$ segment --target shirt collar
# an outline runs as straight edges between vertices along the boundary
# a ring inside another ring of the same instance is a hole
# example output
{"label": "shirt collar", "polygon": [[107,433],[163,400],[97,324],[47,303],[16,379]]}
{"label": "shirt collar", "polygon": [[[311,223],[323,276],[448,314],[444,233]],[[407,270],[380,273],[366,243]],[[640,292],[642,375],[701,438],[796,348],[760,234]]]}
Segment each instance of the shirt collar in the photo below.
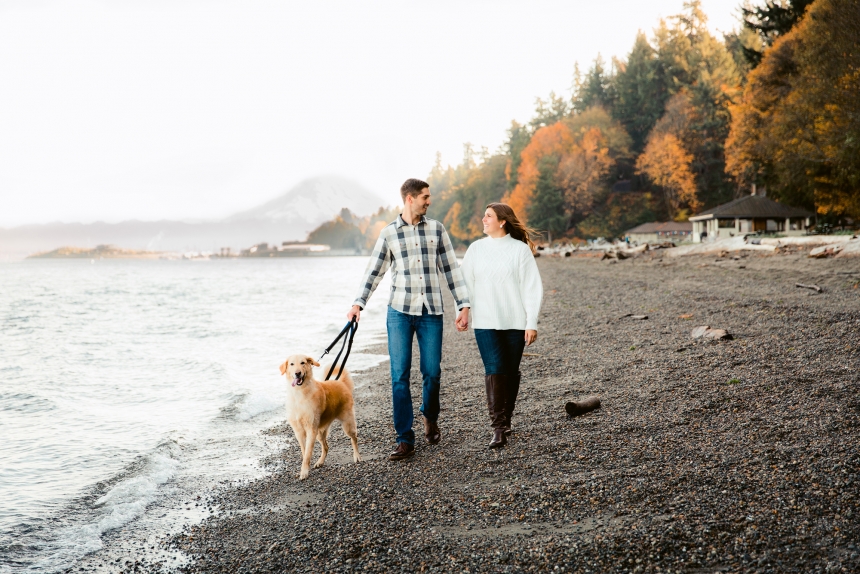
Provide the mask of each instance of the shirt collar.
{"label": "shirt collar", "polygon": [[[407,224],[403,218],[402,219],[402,214],[398,214],[397,223],[397,227],[399,228]],[[426,222],[426,218],[423,214],[419,220],[419,224],[427,223]]]}

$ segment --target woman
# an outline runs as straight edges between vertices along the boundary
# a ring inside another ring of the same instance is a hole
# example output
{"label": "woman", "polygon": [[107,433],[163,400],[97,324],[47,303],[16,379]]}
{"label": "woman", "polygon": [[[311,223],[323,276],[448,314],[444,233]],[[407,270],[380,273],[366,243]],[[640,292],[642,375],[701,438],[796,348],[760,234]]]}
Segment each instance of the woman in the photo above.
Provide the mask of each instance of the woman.
{"label": "woman", "polygon": [[[542,300],[542,283],[534,258],[535,246],[530,237],[532,231],[521,223],[510,206],[502,203],[493,203],[487,206],[483,219],[483,230],[487,237],[477,241],[469,247],[463,261],[462,270],[470,296],[473,329],[485,369],[485,383],[488,409],[494,434],[488,448],[498,448],[504,446],[511,431],[511,419],[520,384],[519,367],[525,345],[531,345],[537,338],[537,319]],[[468,314],[456,326],[462,332],[468,327]]]}

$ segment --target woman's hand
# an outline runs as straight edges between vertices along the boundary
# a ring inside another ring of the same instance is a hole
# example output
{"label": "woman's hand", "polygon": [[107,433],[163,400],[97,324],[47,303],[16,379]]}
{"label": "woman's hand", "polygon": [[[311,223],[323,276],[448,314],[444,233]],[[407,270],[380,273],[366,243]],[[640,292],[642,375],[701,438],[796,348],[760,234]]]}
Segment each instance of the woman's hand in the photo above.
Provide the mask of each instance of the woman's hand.
{"label": "woman's hand", "polygon": [[524,339],[525,339],[526,346],[529,346],[536,341],[537,337],[537,330],[526,330]]}
{"label": "woman's hand", "polygon": [[458,331],[462,332],[468,330],[469,318],[469,307],[465,307],[461,309],[455,322],[455,325]]}

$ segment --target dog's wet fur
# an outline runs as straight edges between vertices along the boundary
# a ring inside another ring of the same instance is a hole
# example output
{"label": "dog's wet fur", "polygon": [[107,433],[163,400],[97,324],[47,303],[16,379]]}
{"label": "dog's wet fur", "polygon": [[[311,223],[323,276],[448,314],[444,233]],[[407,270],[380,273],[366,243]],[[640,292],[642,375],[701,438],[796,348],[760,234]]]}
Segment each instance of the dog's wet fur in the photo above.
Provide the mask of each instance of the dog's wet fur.
{"label": "dog's wet fur", "polygon": [[361,461],[358,445],[353,395],[353,381],[348,371],[345,369],[338,380],[316,381],[313,376],[313,367],[321,365],[308,355],[296,354],[289,357],[280,367],[281,374],[285,375],[288,383],[286,405],[289,423],[293,430],[302,452],[302,463],[299,479],[306,479],[309,473],[311,457],[315,440],[321,444],[322,452],[313,468],[319,468],[324,464],[329,448],[327,439],[332,421],[339,420],[345,433],[351,440],[353,451],[353,460],[357,463]]}

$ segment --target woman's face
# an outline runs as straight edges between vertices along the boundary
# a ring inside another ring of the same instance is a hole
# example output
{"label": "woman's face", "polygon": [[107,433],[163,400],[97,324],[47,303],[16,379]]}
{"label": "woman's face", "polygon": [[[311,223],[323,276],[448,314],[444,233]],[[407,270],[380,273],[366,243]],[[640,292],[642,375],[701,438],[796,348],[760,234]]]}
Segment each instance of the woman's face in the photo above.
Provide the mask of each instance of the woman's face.
{"label": "woman's face", "polygon": [[504,222],[500,221],[494,210],[490,208],[487,208],[482,220],[483,226],[483,230],[485,234],[497,234],[497,232],[505,233],[504,227],[499,227],[504,225]]}

